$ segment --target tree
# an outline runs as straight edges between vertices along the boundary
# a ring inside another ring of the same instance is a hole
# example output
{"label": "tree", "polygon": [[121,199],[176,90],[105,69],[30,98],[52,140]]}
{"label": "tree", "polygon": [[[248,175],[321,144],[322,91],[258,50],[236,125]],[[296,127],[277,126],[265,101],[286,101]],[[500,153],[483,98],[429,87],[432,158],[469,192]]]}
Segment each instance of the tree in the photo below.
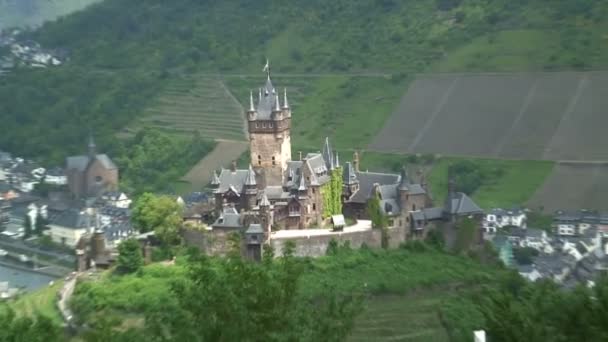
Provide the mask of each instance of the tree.
{"label": "tree", "polygon": [[281,257],[272,259],[272,249],[266,249],[262,263],[254,263],[243,260],[240,254],[240,242],[238,236],[231,235],[229,240],[232,247],[226,258],[212,259],[203,255],[190,256],[188,280],[176,282],[172,289],[178,299],[179,305],[171,310],[150,313],[146,319],[146,331],[153,336],[159,336],[161,341],[240,341],[245,340],[268,341],[340,341],[345,339],[361,306],[361,298],[357,295],[338,296],[329,288],[321,298],[303,298],[298,292],[298,286],[305,264],[294,257],[294,243],[286,243]]}
{"label": "tree", "polygon": [[0,341],[45,342],[64,341],[62,334],[61,328],[55,324],[48,318],[39,314],[35,314],[34,318],[24,317],[18,317],[10,307],[3,303],[0,306]]}
{"label": "tree", "polygon": [[32,224],[31,217],[28,215],[30,214],[26,214],[24,218],[24,224],[23,226],[24,230],[23,239],[25,239],[29,238],[32,234]]}
{"label": "tree", "polygon": [[372,227],[376,229],[380,229],[382,233],[381,244],[383,248],[388,248],[389,244],[388,227],[388,219],[381,207],[381,203],[379,194],[375,193],[372,197],[368,202],[367,210],[372,222]]}
{"label": "tree", "polygon": [[118,270],[123,273],[132,273],[137,271],[143,266],[144,262],[140,244],[136,239],[129,239],[120,243],[118,247],[119,255],[117,262]]}
{"label": "tree", "polygon": [[179,243],[179,232],[182,226],[182,209],[179,205],[176,200],[168,196],[159,196],[148,193],[144,193],[137,201],[134,207],[132,217],[132,221],[140,232],[145,232],[154,231],[159,240],[166,246]]}
{"label": "tree", "polygon": [[533,263],[534,256],[538,256],[539,252],[535,249],[530,247],[524,247],[522,248],[517,248],[513,249],[513,256],[517,263],[521,265],[529,265]]}

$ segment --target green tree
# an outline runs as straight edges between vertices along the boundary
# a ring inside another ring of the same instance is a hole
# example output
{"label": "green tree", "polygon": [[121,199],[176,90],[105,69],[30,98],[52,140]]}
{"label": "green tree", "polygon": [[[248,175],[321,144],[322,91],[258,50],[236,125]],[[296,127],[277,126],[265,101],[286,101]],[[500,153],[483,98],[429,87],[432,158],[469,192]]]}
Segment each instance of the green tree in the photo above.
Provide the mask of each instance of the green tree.
{"label": "green tree", "polygon": [[367,206],[367,210],[372,222],[372,227],[376,229],[380,229],[382,233],[381,244],[383,248],[388,248],[389,244],[388,225],[388,219],[381,207],[381,202],[379,194],[375,193],[372,197],[368,202]]}
{"label": "green tree", "polygon": [[124,273],[132,273],[137,271],[143,266],[144,262],[140,244],[136,239],[127,239],[119,244],[118,248],[119,256],[117,262],[118,271]]}
{"label": "green tree", "polygon": [[0,341],[23,342],[53,342],[64,341],[61,328],[55,324],[48,318],[39,314],[35,314],[33,318],[25,317],[17,317],[14,311],[3,302],[0,306]]}
{"label": "green tree", "polygon": [[174,198],[167,196],[159,196],[148,193],[144,193],[137,201],[134,207],[132,215],[132,221],[140,232],[145,232],[154,231],[158,239],[166,246],[178,243],[180,240],[179,233],[183,223],[182,214],[182,209]]}
{"label": "green tree", "polygon": [[530,247],[524,247],[522,248],[517,248],[513,249],[513,256],[517,263],[521,265],[529,265],[533,263],[534,256],[538,256],[539,252],[535,249]]}
{"label": "green tree", "polygon": [[32,234],[32,221],[30,216],[28,215],[30,214],[26,214],[24,217],[24,222],[23,226],[24,230],[23,239],[25,239],[29,238]]}
{"label": "green tree", "polygon": [[263,263],[254,263],[243,260],[240,255],[240,244],[238,236],[230,238],[232,250],[225,259],[213,259],[200,255],[193,258],[190,263],[187,281],[176,282],[172,289],[178,298],[180,306],[176,310],[151,313],[146,319],[147,329],[152,336],[159,336],[160,341],[240,341],[245,340],[268,341],[343,341],[352,327],[354,318],[360,308],[360,296],[338,296],[330,288],[322,298],[308,299],[298,294],[299,279],[305,266],[293,256],[294,248],[293,243],[287,243],[281,257],[272,259],[265,254]]}

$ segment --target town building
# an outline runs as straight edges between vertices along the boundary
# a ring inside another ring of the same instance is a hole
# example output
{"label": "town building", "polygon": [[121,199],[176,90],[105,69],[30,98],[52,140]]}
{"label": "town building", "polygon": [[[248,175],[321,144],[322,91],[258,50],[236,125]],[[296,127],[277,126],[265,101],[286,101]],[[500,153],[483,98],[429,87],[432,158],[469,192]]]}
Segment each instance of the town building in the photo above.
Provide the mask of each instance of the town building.
{"label": "town building", "polygon": [[83,235],[92,231],[96,223],[96,217],[91,213],[74,209],[70,209],[52,220],[48,226],[50,228],[43,233],[47,235],[55,242],[70,247],[75,247]]}
{"label": "town building", "polygon": [[70,191],[75,198],[80,198],[95,197],[107,191],[116,191],[118,187],[119,172],[118,168],[110,158],[105,154],[98,154],[96,150],[96,145],[92,137],[89,137],[88,154],[68,157],[66,161],[66,170],[68,187]]}
{"label": "town building", "polygon": [[486,233],[496,233],[500,229],[506,227],[510,227],[527,228],[527,216],[524,210],[518,209],[506,210],[498,208],[495,208],[485,215],[482,225]]}

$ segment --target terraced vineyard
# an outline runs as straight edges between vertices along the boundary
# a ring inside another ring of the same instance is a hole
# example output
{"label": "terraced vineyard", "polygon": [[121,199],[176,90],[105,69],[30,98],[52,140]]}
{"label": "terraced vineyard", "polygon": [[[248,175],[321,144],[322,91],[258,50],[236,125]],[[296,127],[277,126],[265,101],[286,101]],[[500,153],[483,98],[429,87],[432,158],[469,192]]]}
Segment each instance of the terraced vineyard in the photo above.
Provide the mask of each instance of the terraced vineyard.
{"label": "terraced vineyard", "polygon": [[131,128],[126,132],[130,133],[139,127],[151,127],[179,134],[199,131],[202,137],[210,139],[245,140],[245,136],[243,116],[243,109],[239,103],[226,88],[220,79],[206,76],[191,76],[183,79],[169,86],[151,107],[147,109],[144,116],[135,123],[135,127]]}
{"label": "terraced vineyard", "polygon": [[356,322],[353,334],[349,338],[350,342],[367,341],[447,341],[448,336],[440,321],[438,314],[438,309],[445,296],[424,296],[418,297],[410,295],[406,296],[392,296],[384,296],[372,297],[368,302],[367,308]]}

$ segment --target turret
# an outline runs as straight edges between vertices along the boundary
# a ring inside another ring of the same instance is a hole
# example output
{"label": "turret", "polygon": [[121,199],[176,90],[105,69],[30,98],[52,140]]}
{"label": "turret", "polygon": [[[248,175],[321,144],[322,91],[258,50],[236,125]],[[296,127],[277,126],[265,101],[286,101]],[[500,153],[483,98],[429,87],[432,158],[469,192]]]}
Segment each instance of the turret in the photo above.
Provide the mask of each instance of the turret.
{"label": "turret", "polygon": [[215,188],[219,187],[220,183],[220,180],[218,175],[216,171],[214,169],[211,179],[211,183],[210,181],[211,186],[215,189]]}
{"label": "turret", "polygon": [[359,172],[360,170],[360,159],[358,151],[355,151],[353,154],[353,167],[355,172]]}
{"label": "turret", "polygon": [[254,92],[250,91],[250,103],[249,108],[247,112],[248,120],[251,121],[255,120],[257,115],[256,115],[257,113],[254,104],[253,97],[253,93]]}
{"label": "turret", "polygon": [[322,152],[322,154],[326,164],[326,166],[329,170],[333,170],[335,165],[333,156],[333,152],[331,148],[329,139],[330,138],[326,137]]}
{"label": "turret", "polygon": [[284,100],[283,107],[281,108],[285,109],[289,109],[290,108],[288,103],[287,94],[287,90],[288,89],[284,88]]}

